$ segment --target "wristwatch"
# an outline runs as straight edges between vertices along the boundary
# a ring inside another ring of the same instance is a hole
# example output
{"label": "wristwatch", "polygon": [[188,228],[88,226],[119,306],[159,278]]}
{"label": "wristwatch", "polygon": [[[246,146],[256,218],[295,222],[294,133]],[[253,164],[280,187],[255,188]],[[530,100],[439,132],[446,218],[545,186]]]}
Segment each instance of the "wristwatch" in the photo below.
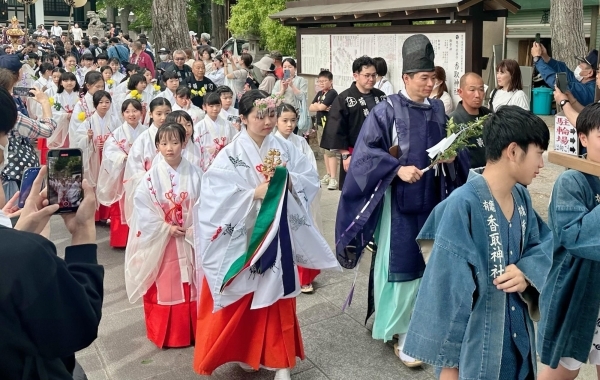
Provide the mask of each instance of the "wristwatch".
{"label": "wristwatch", "polygon": [[563,108],[566,103],[570,103],[571,102],[567,99],[562,99],[564,100],[560,101],[559,105]]}
{"label": "wristwatch", "polygon": [[341,156],[342,160],[345,160],[349,158],[350,156],[351,158],[351,154],[349,153],[347,154],[342,154]]}

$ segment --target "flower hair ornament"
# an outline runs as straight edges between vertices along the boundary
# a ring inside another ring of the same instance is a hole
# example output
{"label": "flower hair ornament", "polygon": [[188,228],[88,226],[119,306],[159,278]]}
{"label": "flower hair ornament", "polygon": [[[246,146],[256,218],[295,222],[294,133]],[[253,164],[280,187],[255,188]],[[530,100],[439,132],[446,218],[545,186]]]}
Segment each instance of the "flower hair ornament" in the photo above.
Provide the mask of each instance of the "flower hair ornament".
{"label": "flower hair ornament", "polygon": [[275,96],[271,95],[271,96],[265,98],[254,100],[253,106],[257,108],[257,117],[263,118],[267,115],[269,110],[275,111],[277,107],[281,104],[283,100],[283,96]]}

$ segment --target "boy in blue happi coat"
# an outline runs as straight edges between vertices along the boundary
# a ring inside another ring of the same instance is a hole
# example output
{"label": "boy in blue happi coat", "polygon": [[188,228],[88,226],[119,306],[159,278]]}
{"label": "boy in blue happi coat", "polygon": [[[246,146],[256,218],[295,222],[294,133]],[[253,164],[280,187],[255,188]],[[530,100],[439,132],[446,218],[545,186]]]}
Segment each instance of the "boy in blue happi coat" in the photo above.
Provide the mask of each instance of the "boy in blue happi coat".
{"label": "boy in blue happi coat", "polygon": [[[600,379],[600,288],[597,283],[600,273],[600,235],[598,229],[600,225],[600,181],[598,177],[575,170],[567,170],[561,174],[555,182],[549,207],[549,224],[553,234],[553,264],[540,298],[540,308],[542,315],[538,328],[539,333],[538,346],[541,362],[549,366],[540,375],[539,379],[555,379],[568,380],[576,378],[583,363],[588,362],[595,365]],[[587,159],[600,164],[600,104],[596,103],[585,107],[577,119],[576,128],[581,144],[587,148]]]}
{"label": "boy in blue happi coat", "polygon": [[483,134],[487,163],[481,176],[472,171],[466,184],[452,193],[449,198],[436,207],[426,222],[417,239],[428,261],[411,320],[404,348],[406,354],[437,367],[440,379],[492,379],[523,380],[535,378],[536,362],[533,320],[537,320],[539,316],[537,305],[539,294],[550,268],[550,231],[533,209],[529,194],[523,185],[529,185],[543,166],[543,152],[548,148],[549,134],[547,126],[540,118],[516,106],[505,106],[489,118],[484,125]]}

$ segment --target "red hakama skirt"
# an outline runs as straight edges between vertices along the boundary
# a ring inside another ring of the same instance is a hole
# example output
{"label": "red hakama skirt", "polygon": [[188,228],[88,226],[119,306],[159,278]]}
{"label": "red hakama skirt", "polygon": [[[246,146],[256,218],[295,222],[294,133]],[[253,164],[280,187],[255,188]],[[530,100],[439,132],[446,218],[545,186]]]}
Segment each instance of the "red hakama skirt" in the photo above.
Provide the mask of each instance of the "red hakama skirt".
{"label": "red hakama skirt", "polygon": [[310,285],[314,280],[320,273],[320,270],[316,269],[311,269],[305,268],[298,266],[298,270],[300,285],[303,286]]}
{"label": "red hakama skirt", "polygon": [[47,145],[47,143],[46,138],[37,138],[37,147],[40,153],[40,162],[43,166],[47,164],[47,153],[49,149]]}
{"label": "red hakama skirt", "polygon": [[121,212],[119,202],[116,202],[110,206],[110,221],[111,219],[110,228],[110,246],[116,248],[125,248],[127,244],[128,235],[129,231],[129,227],[121,222]]}
{"label": "red hakama skirt", "polygon": [[296,356],[304,360],[305,356],[300,329],[296,314],[296,298],[282,299],[268,307],[250,310],[253,294],[248,294],[233,304],[213,313],[213,300],[208,283],[204,279],[200,296],[195,350],[194,355],[194,370],[198,373],[204,375],[211,375],[214,370],[225,363],[234,362],[242,362],[258,370],[261,365],[273,369],[293,368],[296,363]]}

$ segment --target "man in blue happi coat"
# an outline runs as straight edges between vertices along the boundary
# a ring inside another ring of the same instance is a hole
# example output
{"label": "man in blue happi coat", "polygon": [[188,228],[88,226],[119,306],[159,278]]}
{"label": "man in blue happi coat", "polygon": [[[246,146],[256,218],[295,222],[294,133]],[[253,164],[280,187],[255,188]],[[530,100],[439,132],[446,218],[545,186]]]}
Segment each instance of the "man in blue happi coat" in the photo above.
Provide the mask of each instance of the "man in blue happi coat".
{"label": "man in blue happi coat", "polygon": [[[392,340],[396,335],[399,341],[395,346],[396,355],[409,367],[421,366],[421,362],[403,353],[402,346],[425,265],[415,238],[432,210],[457,184],[461,177],[461,170],[455,170],[457,162],[444,164],[434,170],[423,171],[431,163],[426,150],[436,145],[446,134],[446,119],[443,102],[429,98],[435,82],[434,50],[430,42],[424,35],[413,35],[405,41],[402,49],[404,90],[375,106],[365,121],[359,134],[340,199],[336,222],[336,249],[339,263],[346,268],[354,268],[360,259],[363,249],[372,238],[379,248],[373,255],[369,288],[369,307],[367,318],[375,311],[375,317],[372,335],[374,339]],[[462,178],[466,178],[469,160],[466,156],[463,161]]]}
{"label": "man in blue happi coat", "polygon": [[523,185],[529,185],[544,165],[543,154],[549,143],[549,129],[540,118],[517,106],[504,106],[487,120],[482,131],[487,161],[482,176],[472,171],[468,181],[434,209],[418,237],[425,257],[429,257],[410,324],[404,348],[406,353],[438,368],[439,379],[524,380],[535,379],[536,357],[533,320],[539,320],[538,298],[551,266],[552,236],[549,229],[533,209],[529,194]]}

